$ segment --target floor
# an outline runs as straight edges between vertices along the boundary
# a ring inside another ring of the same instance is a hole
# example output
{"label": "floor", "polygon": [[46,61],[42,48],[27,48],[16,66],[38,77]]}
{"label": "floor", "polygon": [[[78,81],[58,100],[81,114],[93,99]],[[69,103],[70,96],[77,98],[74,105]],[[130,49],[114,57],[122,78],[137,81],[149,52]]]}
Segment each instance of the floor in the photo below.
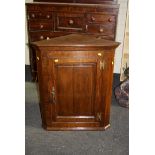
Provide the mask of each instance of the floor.
{"label": "floor", "polygon": [[[25,84],[25,98],[26,122],[25,131],[26,131],[25,135],[26,143],[26,155],[88,155],[86,154],[93,155],[129,155],[129,109],[121,107],[118,105],[113,95],[112,97],[111,114],[111,127],[105,131],[45,131],[41,126],[41,121],[38,103],[37,84],[27,81]],[[119,84],[119,76],[115,74],[114,78],[113,87]]]}

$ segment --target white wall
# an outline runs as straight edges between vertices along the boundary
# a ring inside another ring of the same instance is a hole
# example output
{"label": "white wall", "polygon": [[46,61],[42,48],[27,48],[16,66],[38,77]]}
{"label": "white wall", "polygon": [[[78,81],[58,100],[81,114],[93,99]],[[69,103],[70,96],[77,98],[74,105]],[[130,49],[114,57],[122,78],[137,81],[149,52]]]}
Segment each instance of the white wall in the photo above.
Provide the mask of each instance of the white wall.
{"label": "white wall", "polygon": [[[120,4],[120,6],[118,18],[118,23],[116,33],[116,41],[121,42],[121,44],[117,49],[115,54],[115,58],[114,73],[120,73],[121,63],[122,56],[123,44],[124,35],[125,27],[126,16],[127,8],[127,4],[128,0],[118,0],[118,4]],[[27,45],[25,45],[25,64],[27,65],[31,64],[29,62],[29,51]],[[27,39],[27,26],[26,24],[25,40],[26,44],[28,42]],[[27,2],[31,2],[34,0],[24,0]],[[26,23],[26,20],[25,21]]]}
{"label": "white wall", "polygon": [[120,73],[121,67],[121,62],[123,50],[123,42],[124,38],[125,28],[126,17],[128,4],[128,0],[118,0],[118,4],[120,4],[119,12],[118,17],[117,29],[116,34],[116,41],[121,42],[121,44],[116,50],[115,57],[114,72],[115,73]]}
{"label": "white wall", "polygon": [[[30,64],[29,59],[29,50],[27,45],[28,41],[27,31],[27,27],[26,16],[25,17],[25,64],[28,65]],[[25,0],[26,3],[31,2],[33,2],[33,0]],[[25,12],[26,14],[26,11]]]}
{"label": "white wall", "polygon": [[25,29],[25,64],[28,65],[30,64],[29,59],[29,50],[27,45],[28,41],[27,31],[27,27],[26,18],[25,20],[25,26],[26,24]]}

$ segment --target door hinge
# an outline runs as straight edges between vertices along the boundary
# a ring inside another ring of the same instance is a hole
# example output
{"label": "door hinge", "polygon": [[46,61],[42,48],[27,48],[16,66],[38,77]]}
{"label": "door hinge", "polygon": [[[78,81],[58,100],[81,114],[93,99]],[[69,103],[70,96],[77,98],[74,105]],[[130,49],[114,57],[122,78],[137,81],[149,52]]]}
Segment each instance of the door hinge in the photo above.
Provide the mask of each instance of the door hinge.
{"label": "door hinge", "polygon": [[97,113],[97,120],[99,121],[103,120],[102,119],[101,113]]}
{"label": "door hinge", "polygon": [[104,70],[105,63],[104,60],[102,61],[100,61],[100,70],[104,69],[102,70]]}

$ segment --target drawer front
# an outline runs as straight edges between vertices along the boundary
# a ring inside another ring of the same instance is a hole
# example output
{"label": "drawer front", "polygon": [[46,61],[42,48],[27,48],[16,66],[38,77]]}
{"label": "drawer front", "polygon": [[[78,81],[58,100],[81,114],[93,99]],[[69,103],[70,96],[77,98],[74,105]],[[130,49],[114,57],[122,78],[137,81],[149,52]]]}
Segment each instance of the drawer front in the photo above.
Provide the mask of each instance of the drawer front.
{"label": "drawer front", "polygon": [[27,14],[29,20],[30,19],[51,19],[49,20],[53,19],[53,13],[51,12],[28,12],[28,16]]}
{"label": "drawer front", "polygon": [[56,20],[55,24],[56,22],[56,28],[54,29],[59,30],[72,32],[77,31],[83,31],[84,29],[84,14],[70,13],[57,13],[56,15],[56,19],[54,20]]}
{"label": "drawer front", "polygon": [[106,35],[110,35],[114,34],[115,30],[113,25],[107,25],[93,24],[88,24],[87,27],[87,31],[85,32],[90,33],[97,34]]}
{"label": "drawer front", "polygon": [[109,35],[105,35],[101,34],[100,36],[100,34],[96,36],[97,38],[101,39],[114,40],[115,40],[115,35],[113,34]]}
{"label": "drawer front", "polygon": [[38,31],[34,32],[29,32],[29,41],[32,42],[42,40],[48,39],[47,40],[51,38],[62,36],[69,34],[70,33],[62,32],[58,32],[44,31]]}
{"label": "drawer front", "polygon": [[34,21],[29,21],[28,24],[28,28],[30,31],[41,30],[53,30],[53,22],[51,21],[36,21],[32,20]]}
{"label": "drawer front", "polygon": [[87,14],[87,21],[90,23],[100,23],[104,24],[107,23],[105,24],[115,23],[116,20],[115,16],[111,15],[108,15],[104,14],[106,15],[102,14]]}

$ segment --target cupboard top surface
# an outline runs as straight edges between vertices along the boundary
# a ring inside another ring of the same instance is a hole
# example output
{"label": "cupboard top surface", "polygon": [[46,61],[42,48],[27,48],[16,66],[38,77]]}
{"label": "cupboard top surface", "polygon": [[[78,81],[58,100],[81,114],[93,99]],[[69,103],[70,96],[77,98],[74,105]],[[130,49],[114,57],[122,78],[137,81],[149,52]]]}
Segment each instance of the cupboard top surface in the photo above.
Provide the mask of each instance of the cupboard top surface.
{"label": "cupboard top surface", "polygon": [[120,43],[118,42],[107,40],[91,35],[79,34],[72,34],[68,35],[54,38],[47,40],[39,41],[31,43],[34,45],[45,47],[63,47],[61,46],[68,47],[111,47],[116,48]]}

